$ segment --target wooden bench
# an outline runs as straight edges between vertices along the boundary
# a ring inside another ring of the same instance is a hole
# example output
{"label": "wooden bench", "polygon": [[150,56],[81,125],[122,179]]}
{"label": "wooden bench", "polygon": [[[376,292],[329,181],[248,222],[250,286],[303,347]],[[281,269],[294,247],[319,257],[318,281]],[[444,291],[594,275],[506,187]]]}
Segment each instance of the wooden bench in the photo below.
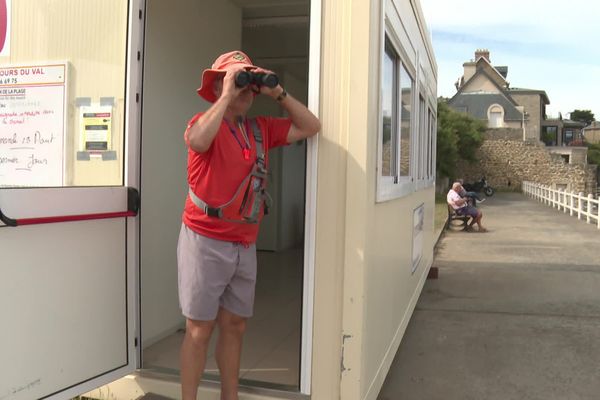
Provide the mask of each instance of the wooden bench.
{"label": "wooden bench", "polygon": [[460,215],[457,214],[450,204],[448,204],[448,210],[447,229],[454,231],[461,230],[466,230],[467,224],[471,217],[470,216]]}

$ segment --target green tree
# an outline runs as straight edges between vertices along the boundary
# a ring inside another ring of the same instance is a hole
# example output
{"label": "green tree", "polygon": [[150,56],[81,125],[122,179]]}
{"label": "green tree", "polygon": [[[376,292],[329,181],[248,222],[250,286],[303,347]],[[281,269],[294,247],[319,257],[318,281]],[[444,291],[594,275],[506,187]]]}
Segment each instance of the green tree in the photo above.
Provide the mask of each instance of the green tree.
{"label": "green tree", "polygon": [[576,109],[570,113],[570,119],[574,121],[582,122],[588,125],[592,122],[595,121],[594,114],[590,111],[592,110],[582,110]]}
{"label": "green tree", "polygon": [[477,161],[476,152],[483,142],[483,134],[486,128],[483,122],[475,119],[466,114],[455,111],[448,106],[445,98],[438,99],[437,162],[436,166],[438,175],[451,178],[455,177],[456,162],[460,159],[473,163]]}

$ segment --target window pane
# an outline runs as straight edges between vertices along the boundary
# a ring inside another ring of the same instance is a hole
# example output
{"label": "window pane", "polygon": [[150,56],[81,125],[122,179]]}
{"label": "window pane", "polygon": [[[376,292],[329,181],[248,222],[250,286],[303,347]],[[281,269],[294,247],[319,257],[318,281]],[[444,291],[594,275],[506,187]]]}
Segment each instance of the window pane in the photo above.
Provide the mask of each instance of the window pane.
{"label": "window pane", "polygon": [[381,176],[396,176],[397,154],[397,137],[396,114],[397,94],[396,63],[396,56],[390,48],[387,42],[383,62],[382,97],[382,129],[383,133],[381,146],[382,152],[382,163]]}
{"label": "window pane", "polygon": [[435,167],[435,135],[436,121],[433,114],[431,110],[429,110],[429,158],[428,156],[429,164],[429,177],[432,178],[434,177]]}
{"label": "window pane", "polygon": [[431,178],[431,139],[432,141],[431,125],[432,121],[431,112],[428,108],[427,110],[427,138],[426,145],[427,149],[426,154],[426,177],[427,179]]}
{"label": "window pane", "polygon": [[119,0],[20,0],[12,2],[11,15],[10,49],[0,57],[0,187],[123,185],[123,148],[127,23],[127,1]]}
{"label": "window pane", "polygon": [[418,162],[419,168],[419,179],[425,179],[427,175],[426,165],[427,157],[427,144],[428,142],[427,137],[428,131],[426,123],[427,121],[427,116],[426,112],[425,101],[421,94],[419,97],[419,129],[418,150],[419,158]]}
{"label": "window pane", "polygon": [[558,131],[557,126],[545,126],[542,130],[542,136],[541,138],[544,143],[549,146],[555,146],[558,142],[558,137],[557,133]]}
{"label": "window pane", "polygon": [[574,133],[573,135],[573,130],[565,130],[564,133],[563,139],[563,143],[568,145],[569,144],[573,141]]}
{"label": "window pane", "polygon": [[400,152],[400,176],[410,176],[411,130],[411,119],[412,97],[412,92],[414,83],[412,78],[406,70],[403,64],[400,70],[401,101]]}

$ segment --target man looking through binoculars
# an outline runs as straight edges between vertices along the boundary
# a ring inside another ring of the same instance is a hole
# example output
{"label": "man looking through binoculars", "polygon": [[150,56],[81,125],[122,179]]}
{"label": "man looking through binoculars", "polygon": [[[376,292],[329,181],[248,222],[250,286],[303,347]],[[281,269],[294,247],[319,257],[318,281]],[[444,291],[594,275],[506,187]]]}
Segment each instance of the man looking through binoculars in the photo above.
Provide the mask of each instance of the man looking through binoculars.
{"label": "man looking through binoculars", "polygon": [[[242,341],[247,319],[252,315],[256,276],[256,241],[258,225],[266,209],[266,175],[269,149],[314,136],[320,129],[320,122],[306,107],[286,92],[273,72],[253,65],[248,56],[239,50],[220,55],[211,68],[204,71],[198,94],[212,104],[206,112],[197,113],[189,122],[184,137],[188,150],[188,174],[189,194],[186,200],[177,250],[178,256],[179,299],[182,312],[186,319],[186,331],[180,355],[182,394],[183,400],[196,399],[197,389],[204,369],[209,341],[215,325],[219,328],[216,352],[216,359],[220,371],[222,400],[237,400],[238,379]],[[250,120],[246,117],[256,95],[271,96],[287,113],[289,118],[258,117]]]}

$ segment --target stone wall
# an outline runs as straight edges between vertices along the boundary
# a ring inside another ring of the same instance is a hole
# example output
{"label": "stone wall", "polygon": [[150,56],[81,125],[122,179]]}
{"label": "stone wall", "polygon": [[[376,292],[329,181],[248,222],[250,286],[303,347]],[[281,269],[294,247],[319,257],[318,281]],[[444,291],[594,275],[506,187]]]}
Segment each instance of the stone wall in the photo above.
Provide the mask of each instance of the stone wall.
{"label": "stone wall", "polygon": [[557,185],[576,192],[595,193],[597,189],[596,166],[567,164],[560,155],[550,153],[541,142],[534,140],[525,141],[518,139],[514,139],[517,131],[522,135],[522,130],[510,130],[493,129],[486,132],[486,139],[479,150],[477,156],[479,161],[473,164],[462,161],[457,165],[457,176],[463,178],[467,182],[475,181],[485,176],[492,187],[502,190],[521,191],[521,183],[526,180],[546,185]]}
{"label": "stone wall", "polygon": [[553,154],[558,154],[566,156],[571,164],[587,164],[587,147],[565,146],[546,146],[547,150]]}
{"label": "stone wall", "polygon": [[[595,196],[600,196],[600,182],[598,181],[599,171],[599,165],[587,165],[587,176],[586,187],[591,189],[585,193],[591,193],[597,195]],[[593,190],[594,186],[596,189],[595,191]]]}
{"label": "stone wall", "polygon": [[483,136],[485,140],[522,140],[523,136],[523,131],[519,128],[490,128],[486,130]]}

